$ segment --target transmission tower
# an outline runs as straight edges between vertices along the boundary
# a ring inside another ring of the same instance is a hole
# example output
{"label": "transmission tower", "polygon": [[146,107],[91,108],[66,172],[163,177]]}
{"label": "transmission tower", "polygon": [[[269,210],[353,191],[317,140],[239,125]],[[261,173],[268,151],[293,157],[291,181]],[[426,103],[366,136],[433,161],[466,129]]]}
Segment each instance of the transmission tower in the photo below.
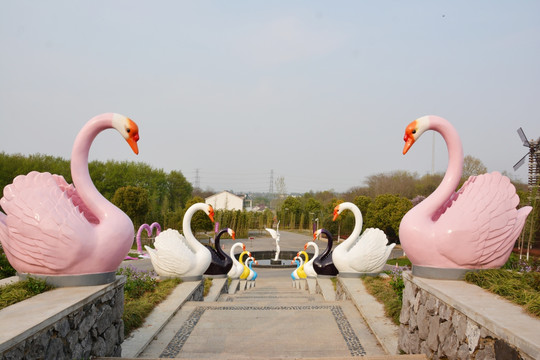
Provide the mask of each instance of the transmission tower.
{"label": "transmission tower", "polygon": [[195,171],[195,177],[194,186],[195,188],[199,188],[200,190],[200,179],[199,170],[198,167]]}
{"label": "transmission tower", "polygon": [[272,168],[270,172],[269,187],[269,193],[271,196],[274,192],[274,181],[273,177],[274,173]]}

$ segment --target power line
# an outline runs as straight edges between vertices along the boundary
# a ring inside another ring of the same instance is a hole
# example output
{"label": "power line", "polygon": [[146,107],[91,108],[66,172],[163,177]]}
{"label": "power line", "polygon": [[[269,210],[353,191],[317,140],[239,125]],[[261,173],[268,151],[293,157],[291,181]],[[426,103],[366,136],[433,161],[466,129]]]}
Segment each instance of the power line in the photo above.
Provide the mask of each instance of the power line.
{"label": "power line", "polygon": [[273,178],[274,172],[272,168],[270,172],[269,187],[269,194],[271,194],[272,195],[274,191],[273,185],[274,181]]}
{"label": "power line", "polygon": [[198,168],[194,171],[196,172],[195,175],[194,187],[196,188],[200,188],[200,179],[199,170]]}

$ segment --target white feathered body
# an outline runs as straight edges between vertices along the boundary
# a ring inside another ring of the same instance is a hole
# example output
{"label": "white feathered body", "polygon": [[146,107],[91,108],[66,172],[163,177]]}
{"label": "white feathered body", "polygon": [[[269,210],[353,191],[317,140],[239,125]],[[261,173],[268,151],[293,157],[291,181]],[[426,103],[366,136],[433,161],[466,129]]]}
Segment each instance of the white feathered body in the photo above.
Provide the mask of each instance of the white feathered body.
{"label": "white feathered body", "polygon": [[349,240],[355,243],[347,249],[347,241],[339,245],[334,250],[333,255],[333,260],[336,267],[340,273],[376,273],[382,270],[393,249],[395,244],[388,245],[388,240],[385,234],[382,230],[375,228],[368,228],[355,240]]}

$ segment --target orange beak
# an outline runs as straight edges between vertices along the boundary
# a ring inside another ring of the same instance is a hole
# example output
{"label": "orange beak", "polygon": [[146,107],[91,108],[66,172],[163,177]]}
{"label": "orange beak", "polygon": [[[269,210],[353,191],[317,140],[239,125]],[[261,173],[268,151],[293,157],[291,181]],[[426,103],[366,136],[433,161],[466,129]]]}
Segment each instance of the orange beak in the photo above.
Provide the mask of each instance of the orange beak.
{"label": "orange beak", "polygon": [[417,127],[416,120],[415,120],[408,125],[405,131],[405,135],[404,138],[405,144],[403,150],[403,154],[405,155],[413,144],[414,144],[415,140],[414,136],[412,135],[416,128]]}
{"label": "orange beak", "polygon": [[235,240],[235,233],[233,229],[232,232],[232,239]]}
{"label": "orange beak", "polygon": [[316,231],[313,235],[313,239],[314,241],[317,239],[317,235]]}
{"label": "orange beak", "polygon": [[130,124],[129,129],[129,136],[126,140],[132,149],[135,154],[139,153],[137,141],[139,140],[138,125],[130,119],[128,119],[128,123]]}
{"label": "orange beak", "polygon": [[212,222],[214,222],[214,216],[215,214],[212,206],[211,205],[207,205],[209,206],[209,213],[208,215]]}
{"label": "orange beak", "polygon": [[338,210],[339,212],[339,205],[335,207],[333,213],[333,221],[335,221],[339,215]]}
{"label": "orange beak", "polygon": [[244,252],[246,249],[245,245],[242,245],[244,246],[242,247]]}
{"label": "orange beak", "polygon": [[304,247],[304,251],[307,250],[308,244],[305,244]]}

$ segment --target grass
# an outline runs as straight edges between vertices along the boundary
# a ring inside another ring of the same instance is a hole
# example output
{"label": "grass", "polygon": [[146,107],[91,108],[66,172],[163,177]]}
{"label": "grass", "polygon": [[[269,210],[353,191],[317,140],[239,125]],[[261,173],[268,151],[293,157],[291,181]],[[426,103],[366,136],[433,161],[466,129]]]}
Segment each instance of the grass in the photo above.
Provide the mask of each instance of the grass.
{"label": "grass", "polygon": [[209,278],[204,278],[204,284],[203,297],[205,297],[207,296],[212,285],[212,283],[213,279],[208,277]]}
{"label": "grass", "polygon": [[520,306],[528,313],[540,319],[540,272],[518,272],[513,270],[495,269],[491,270],[484,270],[476,272],[470,272],[466,274],[465,281],[474,284],[502,297]]}
{"label": "grass", "polygon": [[53,287],[47,284],[44,280],[28,277],[26,280],[13,283],[6,285],[0,287],[0,310],[16,303],[47,291],[53,289]]}
{"label": "grass", "polygon": [[412,265],[412,264],[408,258],[404,256],[403,257],[399,257],[394,259],[391,259],[387,261],[387,264],[395,266],[396,264],[401,267],[406,266],[411,267]]}
{"label": "grass", "polygon": [[16,271],[11,265],[7,259],[7,258],[1,247],[0,248],[0,279],[2,279],[16,275]]}
{"label": "grass", "polygon": [[330,279],[333,285],[334,291],[337,291],[337,277],[331,277]]}
{"label": "grass", "polygon": [[179,278],[157,281],[154,277],[155,273],[139,271],[133,267],[119,268],[117,274],[126,276],[126,282],[124,288],[124,310],[122,318],[124,323],[124,333],[126,337],[134,330],[141,326],[146,318],[156,306],[161,302],[173,291],[176,286],[182,282]]}
{"label": "grass", "polygon": [[399,319],[402,305],[402,301],[391,283],[394,280],[388,278],[366,276],[362,278],[368,292],[384,305],[385,315],[393,321],[397,325],[399,325]]}

